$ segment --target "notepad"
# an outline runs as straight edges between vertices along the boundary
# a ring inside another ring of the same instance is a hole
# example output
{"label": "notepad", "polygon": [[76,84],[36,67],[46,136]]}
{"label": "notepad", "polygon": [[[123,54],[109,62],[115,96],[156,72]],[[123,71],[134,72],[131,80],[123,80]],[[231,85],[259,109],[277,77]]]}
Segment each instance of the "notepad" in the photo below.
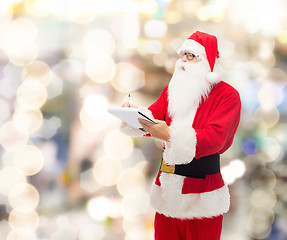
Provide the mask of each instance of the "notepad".
{"label": "notepad", "polygon": [[149,121],[155,124],[154,120],[150,118],[144,114],[140,111],[140,108],[136,108],[118,107],[109,107],[108,110],[109,113],[115,116],[125,122],[131,126],[135,128],[142,129],[142,127],[138,121],[138,118],[144,119]]}

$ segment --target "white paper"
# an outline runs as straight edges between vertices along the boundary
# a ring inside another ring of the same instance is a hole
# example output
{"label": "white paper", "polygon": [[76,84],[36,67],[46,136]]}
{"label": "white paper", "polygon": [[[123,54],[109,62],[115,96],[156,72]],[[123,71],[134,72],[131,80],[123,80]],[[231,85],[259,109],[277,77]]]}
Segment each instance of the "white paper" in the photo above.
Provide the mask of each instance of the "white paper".
{"label": "white paper", "polygon": [[117,117],[131,126],[135,128],[142,128],[142,127],[138,121],[138,118],[144,119],[149,121],[152,122],[148,118],[143,116],[140,114],[139,115],[140,109],[138,108],[118,107],[109,107],[108,110],[109,113]]}

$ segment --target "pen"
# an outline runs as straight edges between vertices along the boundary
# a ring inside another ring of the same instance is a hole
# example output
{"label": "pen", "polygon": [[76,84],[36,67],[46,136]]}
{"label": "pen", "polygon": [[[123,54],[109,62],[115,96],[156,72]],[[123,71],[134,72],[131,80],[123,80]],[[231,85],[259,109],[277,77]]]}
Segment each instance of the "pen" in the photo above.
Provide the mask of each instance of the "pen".
{"label": "pen", "polygon": [[130,108],[130,94],[129,92],[128,99],[128,104]]}

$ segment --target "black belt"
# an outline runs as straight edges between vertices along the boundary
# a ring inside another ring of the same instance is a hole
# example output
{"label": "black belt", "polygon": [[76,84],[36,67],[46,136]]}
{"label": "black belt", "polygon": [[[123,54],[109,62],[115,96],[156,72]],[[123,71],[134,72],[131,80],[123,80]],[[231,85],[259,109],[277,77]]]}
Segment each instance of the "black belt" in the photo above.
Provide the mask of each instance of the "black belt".
{"label": "black belt", "polygon": [[196,159],[195,158],[190,162],[191,163],[178,165],[179,164],[173,165],[169,165],[165,163],[163,159],[162,160],[160,168],[160,171],[165,172],[171,173],[183,176],[202,179],[205,179],[206,175],[215,174],[220,172],[220,155],[218,154],[214,154],[212,155],[204,156],[204,157]]}

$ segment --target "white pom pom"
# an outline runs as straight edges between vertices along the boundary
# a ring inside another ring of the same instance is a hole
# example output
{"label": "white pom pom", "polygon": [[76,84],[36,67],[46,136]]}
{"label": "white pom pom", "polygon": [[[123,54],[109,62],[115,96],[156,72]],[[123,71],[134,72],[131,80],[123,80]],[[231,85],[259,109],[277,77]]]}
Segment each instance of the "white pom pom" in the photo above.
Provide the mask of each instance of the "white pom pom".
{"label": "white pom pom", "polygon": [[220,82],[220,77],[217,73],[213,72],[209,72],[206,77],[207,81],[210,83],[214,84]]}

